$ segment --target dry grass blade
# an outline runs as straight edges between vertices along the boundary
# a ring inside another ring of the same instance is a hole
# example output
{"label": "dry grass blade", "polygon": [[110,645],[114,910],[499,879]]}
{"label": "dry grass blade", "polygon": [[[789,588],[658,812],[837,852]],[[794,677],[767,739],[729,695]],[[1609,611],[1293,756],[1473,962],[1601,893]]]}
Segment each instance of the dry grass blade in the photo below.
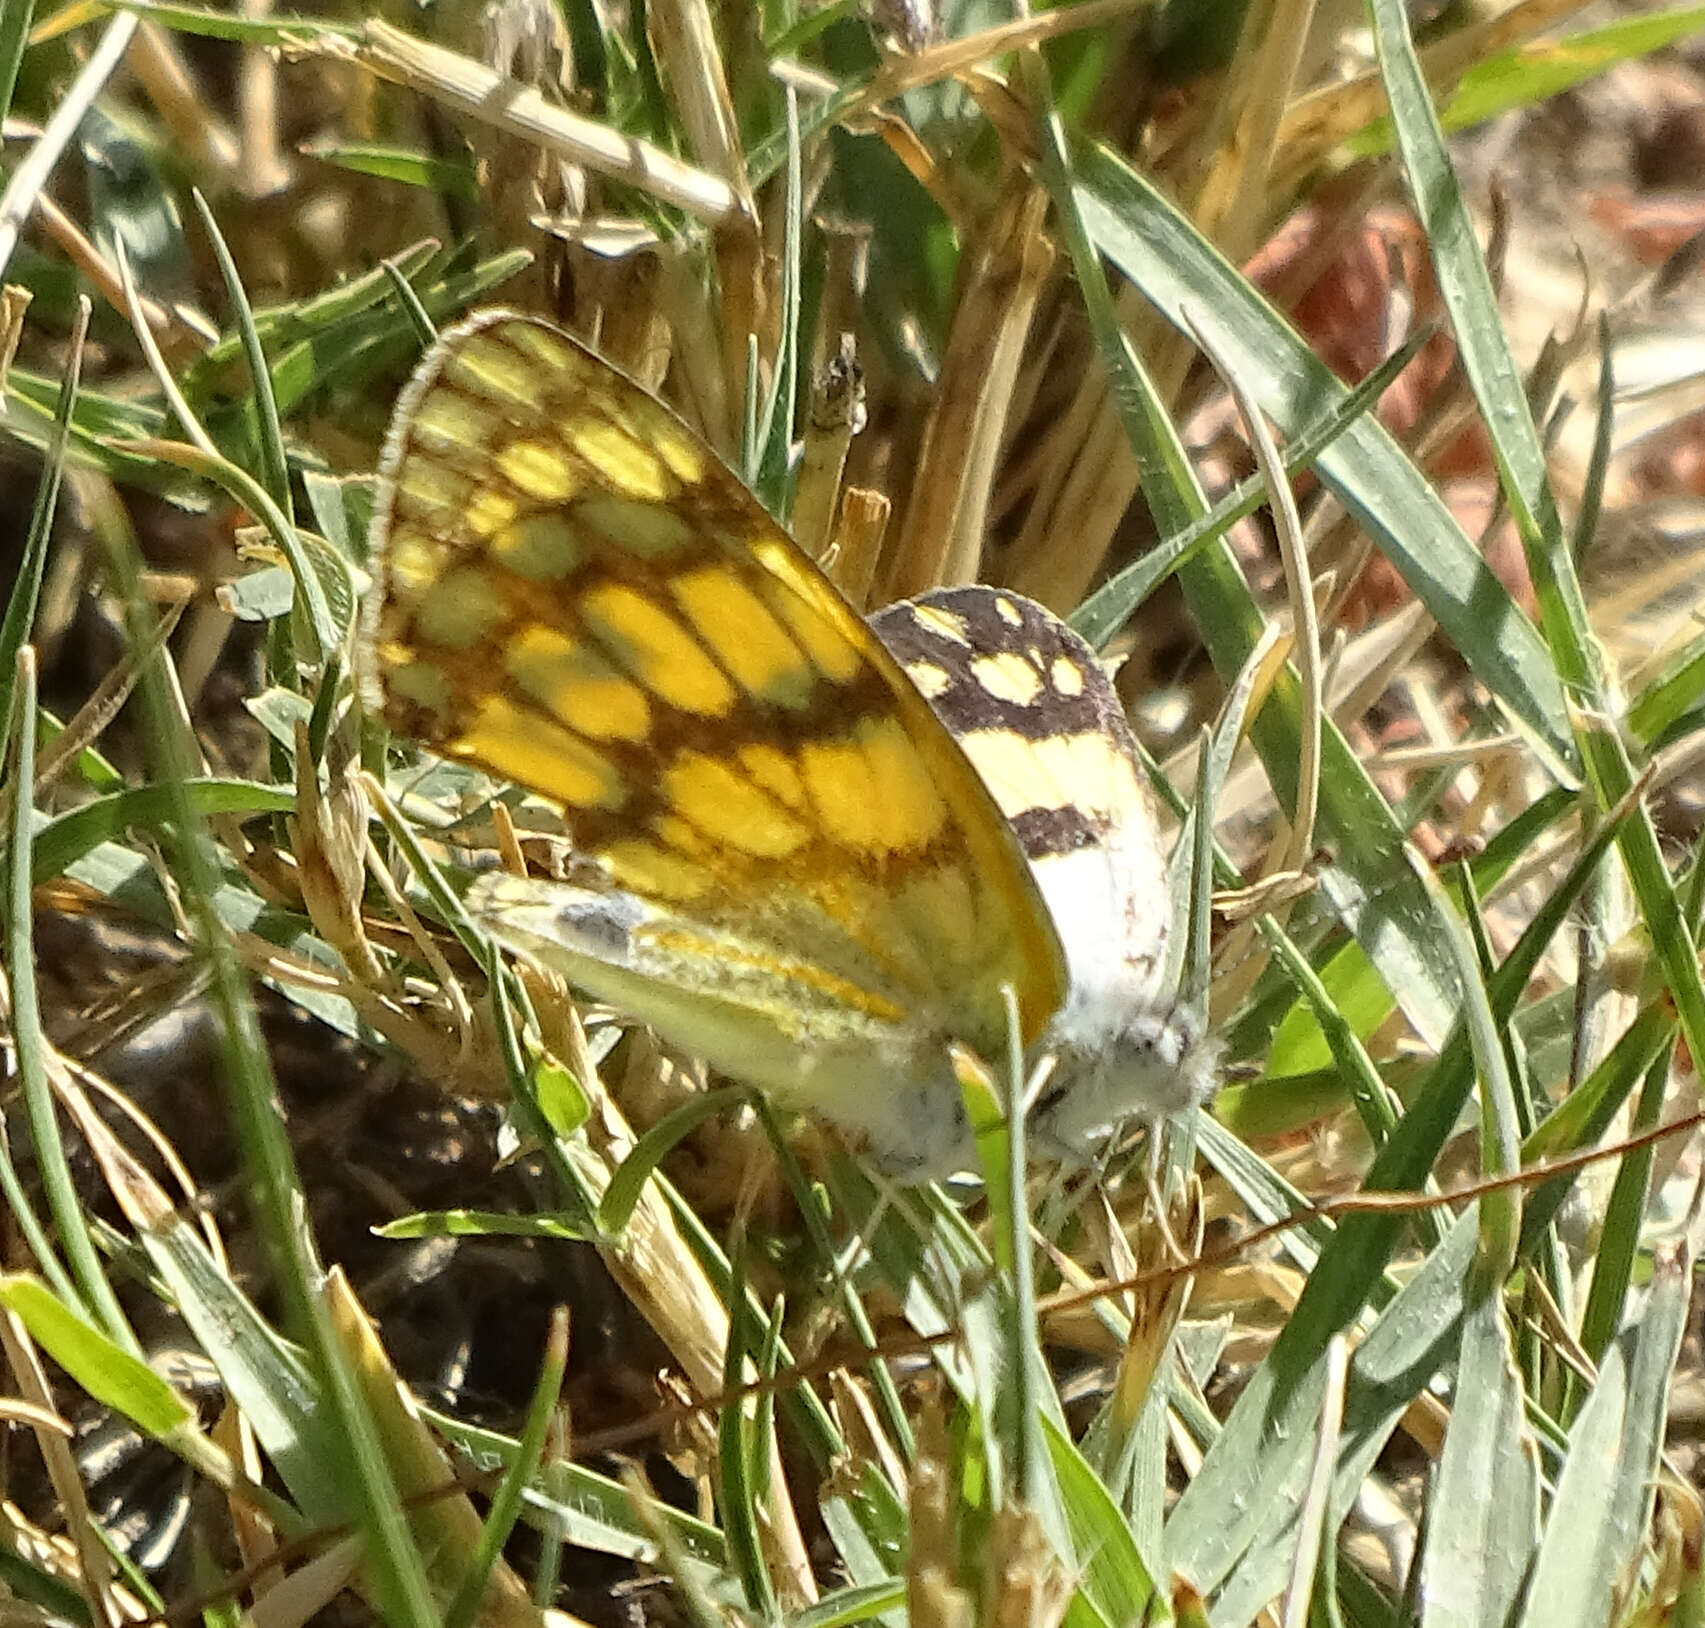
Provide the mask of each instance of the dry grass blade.
{"label": "dry grass blade", "polygon": [[740,193],[712,174],[682,163],[668,153],[553,105],[532,89],[511,87],[498,72],[374,20],[369,22],[361,41],[353,45],[339,37],[319,40],[318,51],[329,57],[351,59],[392,82],[419,91],[456,110],[615,179],[626,181],[710,225],[736,222],[743,214]]}

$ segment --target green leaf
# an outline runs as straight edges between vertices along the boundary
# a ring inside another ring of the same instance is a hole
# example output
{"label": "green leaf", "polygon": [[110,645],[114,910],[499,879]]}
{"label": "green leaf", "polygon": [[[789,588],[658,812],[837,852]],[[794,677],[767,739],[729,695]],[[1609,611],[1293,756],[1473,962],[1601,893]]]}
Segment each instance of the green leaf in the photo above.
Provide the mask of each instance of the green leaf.
{"label": "green leaf", "polygon": [[181,5],[151,3],[147,0],[125,0],[120,8],[149,18],[168,30],[283,49],[312,41],[315,36],[354,37],[360,34],[362,25],[321,18],[290,16],[246,19],[229,13]]}
{"label": "green leaf", "polygon": [[[1535,106],[1606,73],[1622,63],[1646,58],[1698,32],[1705,23],[1705,7],[1692,6],[1625,17],[1598,28],[1516,46],[1474,62],[1464,70],[1439,116],[1444,129],[1454,133],[1515,110]],[[1382,117],[1344,145],[1352,154],[1370,156],[1390,150],[1394,136],[1390,120]]]}
{"label": "green leaf", "polygon": [[33,1339],[60,1365],[89,1397],[121,1414],[146,1435],[165,1441],[194,1425],[195,1412],[145,1361],[118,1346],[62,1303],[38,1278],[14,1273],[0,1278],[0,1301],[26,1325]]}
{"label": "green leaf", "polygon": [[467,165],[410,149],[365,143],[324,139],[303,143],[300,150],[307,156],[355,173],[373,176],[469,200],[478,199],[480,190],[477,175]]}
{"label": "green leaf", "polygon": [[[133,827],[154,828],[174,815],[173,795],[166,787],[136,787],[95,799],[49,821],[35,835],[32,852],[32,875],[36,883],[60,874],[104,842],[115,840]],[[243,816],[265,812],[291,812],[295,806],[295,789],[241,780],[200,779],[184,782],[184,789],[198,813]]]}
{"label": "green leaf", "polygon": [[[1297,1523],[1314,1456],[1325,1385],[1324,1340],[1300,1355],[1282,1338],[1240,1396],[1199,1472],[1184,1490],[1167,1525],[1168,1564],[1204,1592],[1216,1594],[1215,1623],[1246,1623],[1284,1589],[1297,1537]],[[1370,1328],[1352,1359],[1331,1509],[1341,1519],[1400,1417],[1456,1350],[1466,1280],[1479,1244],[1471,1217],[1454,1225],[1445,1244],[1430,1253],[1413,1279]]]}
{"label": "green leaf", "polygon": [[598,1206],[598,1223],[605,1235],[621,1234],[638,1203],[645,1185],[669,1152],[704,1121],[740,1103],[747,1096],[744,1087],[725,1087],[696,1094],[662,1117],[641,1136],[613,1174]]}
{"label": "green leaf", "polygon": [[[650,1563],[658,1556],[648,1519],[641,1518],[626,1486],[581,1465],[559,1459],[544,1466],[530,1487],[522,1518],[546,1532],[557,1530],[564,1542],[600,1553]],[[474,1468],[482,1474],[502,1473],[514,1464],[520,1446],[514,1438],[425,1407],[421,1409],[430,1423],[472,1461]],[[646,1507],[646,1516],[666,1526],[675,1540],[692,1559],[718,1567],[726,1564],[726,1547],[715,1525],[655,1501]]]}
{"label": "green leaf", "polygon": [[[1358,943],[1342,944],[1318,974],[1337,1011],[1359,1038],[1367,1039],[1389,1016],[1396,1005],[1390,991]],[[1331,1065],[1332,1053],[1310,1006],[1299,998],[1280,1022],[1266,1060],[1266,1071],[1273,1076],[1299,1075]]]}
{"label": "green leaf", "polygon": [[1139,1551],[1121,1510],[1094,1470],[1053,1420],[1044,1420],[1044,1434],[1079,1570],[1079,1586],[1103,1621],[1114,1624],[1146,1622],[1156,1594],[1152,1568]]}
{"label": "green leaf", "polygon": [[265,566],[220,586],[219,605],[237,619],[247,621],[265,621],[289,614],[295,598],[294,579],[284,566]]}
{"label": "green leaf", "polygon": [[560,1215],[521,1215],[508,1212],[487,1212],[475,1210],[418,1212],[375,1228],[379,1236],[398,1239],[415,1239],[431,1237],[504,1237],[537,1238],[565,1241],[583,1241],[596,1238],[596,1234]]}

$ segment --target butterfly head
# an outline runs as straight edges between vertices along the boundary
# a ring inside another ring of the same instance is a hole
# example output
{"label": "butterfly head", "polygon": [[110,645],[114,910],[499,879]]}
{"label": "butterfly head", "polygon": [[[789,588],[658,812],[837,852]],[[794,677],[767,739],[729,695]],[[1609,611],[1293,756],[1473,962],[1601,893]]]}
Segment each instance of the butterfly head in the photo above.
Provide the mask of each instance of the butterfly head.
{"label": "butterfly head", "polygon": [[1155,1127],[1206,1102],[1217,1084],[1220,1051],[1199,1010],[1185,1002],[1129,1003],[1111,1023],[1072,1002],[1059,1015],[1045,1043],[1055,1067],[1032,1115],[1040,1138],[1078,1157],[1090,1153],[1114,1129],[1133,1120]]}

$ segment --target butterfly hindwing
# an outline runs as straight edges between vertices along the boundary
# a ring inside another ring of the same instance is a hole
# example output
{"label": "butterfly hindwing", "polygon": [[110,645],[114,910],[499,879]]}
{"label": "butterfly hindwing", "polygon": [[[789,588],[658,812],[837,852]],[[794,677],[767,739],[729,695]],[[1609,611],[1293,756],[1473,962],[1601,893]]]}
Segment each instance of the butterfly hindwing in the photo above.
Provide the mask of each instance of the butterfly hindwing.
{"label": "butterfly hindwing", "polygon": [[959,742],[1012,825],[1057,923],[1071,922],[1064,938],[1075,991],[1113,979],[1152,986],[1163,972],[1170,921],[1163,842],[1134,740],[1109,677],[1090,647],[1051,612],[1016,593],[980,586],[939,589],[876,613],[870,623]]}
{"label": "butterfly hindwing", "polygon": [[1024,848],[1068,955],[1071,992],[1043,1038],[1055,1064],[1050,1085],[1034,1108],[1039,1135],[1074,1155],[1094,1146],[1108,1129],[1130,1118],[1154,1122],[1192,1107],[1212,1091],[1218,1051],[1203,1039],[1202,1014],[1178,1000],[1167,955],[1172,918],[1162,838],[1138,750],[1107,672],[1086,642],[1045,608],[1006,590],[974,586],[937,590],[877,613],[871,624],[958,741],[989,787]]}

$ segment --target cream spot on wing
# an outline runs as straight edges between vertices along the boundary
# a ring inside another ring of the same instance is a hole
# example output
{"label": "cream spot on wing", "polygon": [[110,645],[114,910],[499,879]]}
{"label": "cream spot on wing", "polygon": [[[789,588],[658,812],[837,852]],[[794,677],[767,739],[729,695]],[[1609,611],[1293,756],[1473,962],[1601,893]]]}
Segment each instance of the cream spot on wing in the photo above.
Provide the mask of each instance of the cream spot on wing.
{"label": "cream spot on wing", "polygon": [[1031,662],[1016,651],[974,657],[971,664],[972,674],[981,688],[996,699],[1021,705],[1031,705],[1042,692],[1042,678]]}
{"label": "cream spot on wing", "polygon": [[1009,729],[974,730],[959,738],[959,744],[1009,820],[1028,810],[1075,806],[1093,818],[1103,811],[1116,815],[1137,803],[1146,807],[1146,794],[1133,761],[1114,739],[1098,729],[1031,740]]}
{"label": "cream spot on wing", "polygon": [[926,699],[935,699],[950,690],[954,681],[952,673],[940,664],[925,660],[919,660],[906,666],[905,671],[914,685]]}
{"label": "cream spot on wing", "polygon": [[995,594],[993,601],[998,614],[1011,626],[1023,626],[1023,614],[1021,609],[1007,597]]}
{"label": "cream spot on wing", "polygon": [[1083,693],[1086,685],[1086,676],[1080,664],[1067,655],[1057,655],[1051,665],[1049,676],[1053,689],[1063,697],[1075,697]]}
{"label": "cream spot on wing", "polygon": [[958,615],[934,604],[920,604],[913,606],[913,614],[920,626],[952,642],[963,645],[970,645],[964,619]]}
{"label": "cream spot on wing", "polygon": [[1146,796],[1132,759],[1113,738],[1097,729],[1076,734],[1050,737],[1033,743],[1038,765],[1053,783],[1069,791],[1073,801],[1087,810],[1119,810]]}
{"label": "cream spot on wing", "polygon": [[1042,745],[1009,728],[976,729],[956,738],[991,795],[1009,819],[1033,807],[1052,807],[1070,799],[1069,791],[1051,778],[1037,748]]}

